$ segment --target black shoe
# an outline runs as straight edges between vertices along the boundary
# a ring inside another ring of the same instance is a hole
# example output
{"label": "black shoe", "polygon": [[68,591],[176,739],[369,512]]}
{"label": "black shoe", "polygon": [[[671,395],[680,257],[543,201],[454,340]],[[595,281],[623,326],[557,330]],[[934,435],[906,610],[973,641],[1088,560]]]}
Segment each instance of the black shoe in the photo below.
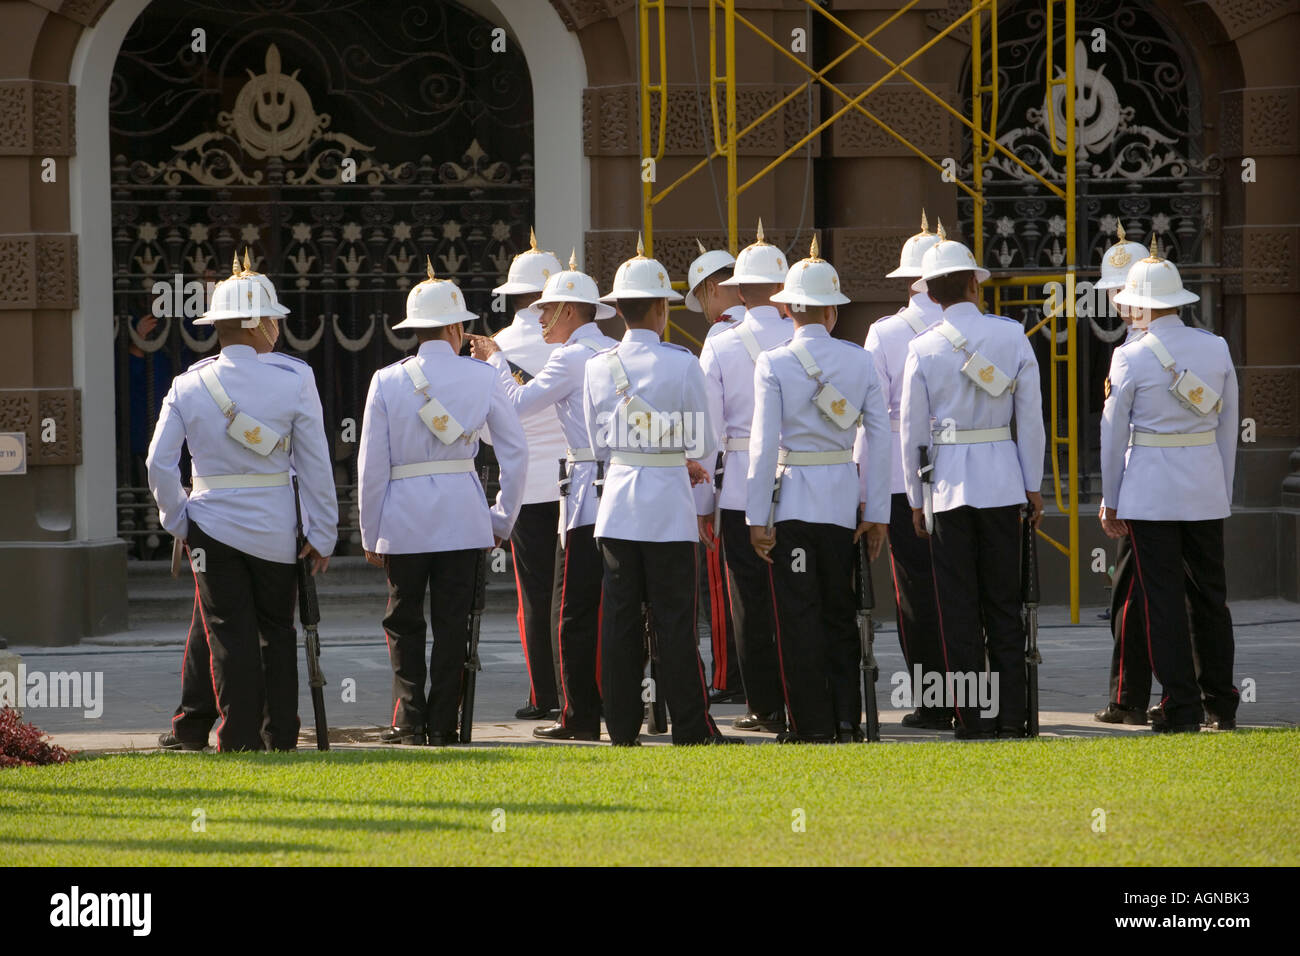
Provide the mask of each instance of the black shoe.
{"label": "black shoe", "polygon": [[842,743],[863,742],[865,738],[860,726],[854,723],[848,722],[841,722],[837,725],[836,736],[836,741]]}
{"label": "black shoe", "polygon": [[1232,731],[1237,729],[1237,724],[1235,717],[1231,718],[1221,718],[1215,715],[1207,713],[1207,717],[1205,726],[1210,730],[1215,731]]}
{"label": "black shoe", "polygon": [[702,745],[742,745],[746,742],[742,738],[718,734],[710,737],[701,742]]}
{"label": "black shoe", "polygon": [[437,747],[450,746],[456,745],[460,743],[459,735],[456,731],[438,732],[440,733],[430,732],[427,736],[427,742],[429,746]]}
{"label": "black shoe", "polygon": [[735,730],[758,731],[773,733],[781,733],[786,729],[786,725],[783,711],[778,710],[771,713],[764,715],[751,712],[735,719],[732,726]]}
{"label": "black shoe", "polygon": [[1140,726],[1148,723],[1149,717],[1139,709],[1124,708],[1110,701],[1103,710],[1094,713],[1094,719],[1103,723],[1134,725]]}
{"label": "black shoe", "polygon": [[594,741],[599,740],[599,732],[570,730],[559,723],[544,727],[534,727],[533,736],[541,739]]}
{"label": "black shoe", "polygon": [[1146,713],[1149,723],[1165,722],[1166,720],[1162,705],[1158,704],[1149,708]]}
{"label": "black shoe", "polygon": [[955,740],[983,740],[992,739],[996,736],[994,733],[980,727],[968,728],[958,724],[954,729]]}
{"label": "black shoe", "polygon": [[423,729],[390,727],[379,734],[381,742],[390,744],[411,745],[423,745],[425,741],[425,735]]}
{"label": "black shoe", "polygon": [[611,741],[611,745],[617,747],[626,747],[641,746],[641,741],[635,738],[628,741]]}
{"label": "black shoe", "polygon": [[997,729],[996,734],[996,739],[1025,739],[1028,735],[1026,729],[1019,727],[1007,727]]}
{"label": "black shoe", "polygon": [[1195,723],[1174,724],[1167,721],[1153,722],[1150,729],[1155,733],[1200,733],[1200,723]]}
{"label": "black shoe", "polygon": [[172,732],[165,732],[159,735],[158,742],[160,747],[165,750],[175,751],[202,752],[206,746],[206,741],[202,743],[189,742],[180,740]]}
{"label": "black shoe", "polygon": [[553,719],[559,716],[559,708],[545,708],[529,704],[515,712],[515,719],[522,720],[538,720]]}
{"label": "black shoe", "polygon": [[818,743],[831,744],[837,742],[836,736],[817,736],[801,735],[787,731],[778,735],[777,739],[777,743],[784,744],[820,744]]}
{"label": "black shoe", "polygon": [[737,703],[745,703],[746,699],[743,690],[718,689],[714,689],[709,691],[709,704]]}
{"label": "black shoe", "polygon": [[931,730],[952,730],[952,719],[950,715],[938,714],[932,712],[928,713],[921,710],[904,715],[901,721],[902,725],[906,727]]}

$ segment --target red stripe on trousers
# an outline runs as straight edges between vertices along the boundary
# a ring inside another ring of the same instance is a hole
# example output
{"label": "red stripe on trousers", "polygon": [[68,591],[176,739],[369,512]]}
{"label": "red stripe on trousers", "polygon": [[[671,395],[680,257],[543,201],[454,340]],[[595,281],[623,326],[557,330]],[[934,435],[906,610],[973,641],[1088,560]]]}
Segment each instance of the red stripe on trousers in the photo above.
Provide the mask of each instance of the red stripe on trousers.
{"label": "red stripe on trousers", "polygon": [[721,578],[719,553],[716,547],[712,549],[706,549],[706,566],[708,575],[711,617],[711,631],[714,666],[714,689],[727,690],[727,657],[726,624],[721,591]]}
{"label": "red stripe on trousers", "polygon": [[564,695],[564,702],[561,712],[560,723],[564,726],[567,715],[568,707],[567,682],[565,678],[564,657],[562,635],[564,613],[565,595],[567,588],[567,582],[568,560],[571,548],[566,546],[564,550],[564,559],[561,582],[561,597],[557,629],[557,640],[562,691]]}
{"label": "red stripe on trousers", "polygon": [[1124,672],[1124,652],[1126,644],[1126,629],[1127,613],[1132,597],[1136,576],[1130,576],[1130,585],[1125,600],[1124,608],[1120,624],[1120,657],[1117,684],[1116,701],[1117,706],[1122,698],[1122,691]]}
{"label": "red stripe on trousers", "polygon": [[[221,721],[220,725],[216,729],[218,737],[218,752],[221,752],[220,733],[226,721],[225,715],[221,709],[215,675],[215,664],[212,657],[210,632],[207,625],[205,612],[199,602],[199,613],[209,648],[209,664],[214,696],[214,703]],[[193,569],[193,563],[191,559],[192,570],[195,578],[196,596],[198,591],[197,569]],[[187,559],[190,557],[190,551],[187,543],[186,548]]]}
{"label": "red stripe on trousers", "polygon": [[[184,697],[184,676],[188,663],[188,659],[190,652],[190,641],[193,630],[194,620],[198,613],[199,605],[199,592],[197,578],[195,580],[195,591],[194,602],[191,621],[187,635],[185,650],[183,655],[182,678],[182,702]],[[175,737],[175,721],[182,715],[175,715],[172,719],[171,723],[173,735]],[[209,658],[211,652],[209,647]]]}
{"label": "red stripe on trousers", "polygon": [[1162,711],[1167,698],[1167,693],[1164,687],[1164,683],[1155,670],[1154,656],[1152,652],[1151,641],[1151,627],[1147,591],[1142,573],[1140,560],[1132,523],[1128,523],[1130,541],[1138,580],[1142,581],[1146,640],[1148,649],[1148,658],[1153,674],[1162,686],[1162,693],[1160,707]]}
{"label": "red stripe on trousers", "polygon": [[529,702],[531,706],[536,706],[537,700],[533,685],[533,680],[527,645],[524,614],[524,599],[514,549],[512,545],[512,565],[516,582],[517,604],[517,625],[525,659],[526,670],[529,676],[530,696]]}

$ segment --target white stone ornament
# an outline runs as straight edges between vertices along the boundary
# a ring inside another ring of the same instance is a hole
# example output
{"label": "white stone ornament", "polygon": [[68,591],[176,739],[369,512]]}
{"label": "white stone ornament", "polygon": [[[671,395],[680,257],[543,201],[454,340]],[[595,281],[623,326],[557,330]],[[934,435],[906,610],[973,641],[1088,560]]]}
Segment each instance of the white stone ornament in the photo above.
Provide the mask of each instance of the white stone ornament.
{"label": "white stone ornament", "polygon": [[290,310],[280,304],[274,286],[266,276],[252,270],[249,253],[246,249],[242,270],[236,255],[232,264],[232,274],[214,287],[208,310],[194,321],[194,325],[207,325],[226,320],[241,320],[241,328],[255,328],[263,317],[278,318],[290,314]]}
{"label": "white stone ornament", "polygon": [[405,318],[392,329],[417,328],[435,328],[449,326],[459,322],[475,321],[479,317],[465,308],[463,297],[455,283],[448,279],[436,279],[430,260],[426,257],[427,278],[412,288],[407,297]]}
{"label": "white stone ornament", "polygon": [[733,276],[720,284],[726,286],[735,286],[745,284],[783,284],[788,267],[783,254],[779,248],[770,244],[765,241],[761,218],[757,225],[757,237],[755,243],[742,249],[736,259]]}
{"label": "white stone ornament", "polygon": [[552,253],[538,248],[535,231],[530,228],[530,248],[514,257],[508,271],[507,282],[493,289],[492,294],[502,294],[511,295],[541,292],[552,275],[561,271],[561,266],[557,257]]}

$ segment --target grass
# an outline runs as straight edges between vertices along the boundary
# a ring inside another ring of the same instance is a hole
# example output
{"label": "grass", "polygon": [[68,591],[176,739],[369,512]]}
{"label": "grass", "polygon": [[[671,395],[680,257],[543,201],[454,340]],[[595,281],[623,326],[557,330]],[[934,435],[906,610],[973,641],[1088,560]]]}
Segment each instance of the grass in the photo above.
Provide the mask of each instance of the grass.
{"label": "grass", "polygon": [[[0,856],[10,865],[542,864],[1187,865],[1297,865],[1300,857],[1300,730],[1267,730],[1214,735],[869,746],[633,749],[550,747],[230,755],[153,754],[77,760],[65,765],[0,772]],[[1093,832],[1096,809],[1105,810],[1105,832]],[[806,831],[793,830],[796,808],[804,811]],[[199,808],[206,814],[206,832],[192,829]]]}

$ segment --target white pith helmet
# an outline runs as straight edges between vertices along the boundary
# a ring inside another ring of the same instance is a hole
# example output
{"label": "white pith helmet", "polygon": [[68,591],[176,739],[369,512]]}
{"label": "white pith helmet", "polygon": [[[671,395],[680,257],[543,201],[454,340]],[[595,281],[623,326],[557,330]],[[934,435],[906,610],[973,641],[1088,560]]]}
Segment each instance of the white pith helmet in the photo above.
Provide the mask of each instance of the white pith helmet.
{"label": "white pith helmet", "polygon": [[1101,277],[1093,287],[1100,289],[1119,289],[1125,286],[1128,274],[1133,265],[1146,256],[1148,250],[1139,243],[1127,241],[1122,223],[1117,223],[1116,231],[1117,242],[1104,251],[1101,268]]}
{"label": "white pith helmet", "polygon": [[929,231],[925,211],[922,209],[921,224],[921,231],[907,239],[902,248],[898,267],[886,274],[886,278],[919,278],[922,274],[922,263],[925,252],[940,241],[938,235]]}
{"label": "white pith helmet", "polygon": [[545,305],[558,302],[572,302],[593,305],[596,309],[594,318],[598,320],[611,318],[616,315],[616,309],[600,301],[597,284],[591,277],[577,269],[575,248],[571,254],[568,270],[554,273],[547,282],[540,298],[528,307],[531,312],[539,315]]}
{"label": "white pith helmet", "polygon": [[502,294],[511,295],[541,292],[551,276],[561,270],[560,262],[553,253],[538,248],[534,229],[530,228],[530,249],[515,256],[509,268],[507,282],[493,289],[492,294]]}
{"label": "white pith helmet", "polygon": [[678,302],[683,296],[672,289],[666,268],[656,260],[645,256],[642,238],[638,233],[637,246],[637,255],[621,264],[615,274],[612,290],[609,294],[600,297],[600,301],[610,303],[622,299],[645,298],[660,298]]}
{"label": "white pith helmet", "polygon": [[736,286],[746,284],[783,284],[788,267],[783,253],[779,248],[766,242],[760,217],[757,224],[756,241],[740,251],[736,259],[733,276],[719,284],[726,286]]}
{"label": "white pith helmet", "polygon": [[1199,301],[1198,295],[1184,288],[1178,269],[1172,262],[1160,256],[1157,237],[1153,233],[1149,256],[1132,265],[1124,289],[1116,295],[1115,302],[1120,305],[1141,308],[1172,308]]}
{"label": "white pith helmet", "polygon": [[974,271],[977,282],[983,283],[991,276],[989,270],[979,266],[969,248],[962,243],[947,239],[941,220],[937,226],[938,241],[929,248],[923,256],[921,278],[911,285],[915,292],[927,292],[927,280],[932,278],[963,271]]}
{"label": "white pith helmet", "polygon": [[407,295],[405,319],[393,326],[393,330],[407,328],[436,328],[475,320],[479,317],[466,309],[463,296],[457,285],[449,279],[436,279],[430,260],[426,255],[427,278],[413,287]]}
{"label": "white pith helmet", "polygon": [[785,277],[783,290],[771,296],[771,302],[817,306],[827,306],[845,304],[851,301],[840,289],[838,273],[830,263],[820,257],[818,239],[814,233],[810,248],[809,257],[793,265]]}
{"label": "white pith helmet", "polygon": [[724,250],[706,250],[697,237],[697,245],[701,254],[690,264],[687,277],[688,290],[684,303],[689,310],[696,312],[703,312],[703,307],[695,293],[704,280],[718,271],[735,265],[736,259]]}
{"label": "white pith helmet", "polygon": [[255,328],[264,316],[277,319],[290,313],[289,309],[279,304],[275,289],[269,278],[252,270],[248,251],[246,248],[242,270],[236,253],[232,263],[232,274],[214,287],[208,310],[194,321],[194,325],[208,325],[227,320],[240,320],[241,328]]}

